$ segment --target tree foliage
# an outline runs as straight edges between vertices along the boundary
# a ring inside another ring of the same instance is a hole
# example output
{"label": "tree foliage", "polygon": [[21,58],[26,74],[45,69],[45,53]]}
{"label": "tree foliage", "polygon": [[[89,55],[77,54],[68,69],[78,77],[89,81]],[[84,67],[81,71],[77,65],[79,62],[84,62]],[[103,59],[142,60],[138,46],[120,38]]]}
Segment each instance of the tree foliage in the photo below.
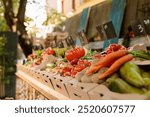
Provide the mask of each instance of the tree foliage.
{"label": "tree foliage", "polygon": [[[25,30],[26,26],[24,25],[25,19],[25,12],[26,8],[27,0],[0,0],[1,10],[0,10],[3,18],[0,22],[1,23],[3,23],[4,27],[3,25],[1,31],[9,30],[13,32],[17,32],[19,40],[19,43],[22,48],[24,53],[26,56],[32,53],[32,44],[30,39],[28,39],[27,31]],[[4,25],[7,24],[6,26]]]}
{"label": "tree foliage", "polygon": [[43,23],[44,25],[55,24],[56,25],[64,21],[64,19],[65,21],[67,17],[61,13],[58,13],[55,9],[51,9],[49,13],[47,14],[47,18],[45,22]]}
{"label": "tree foliage", "polygon": [[4,17],[4,8],[1,0],[0,1],[0,31],[8,31],[9,29],[9,28],[6,23],[6,21]]}

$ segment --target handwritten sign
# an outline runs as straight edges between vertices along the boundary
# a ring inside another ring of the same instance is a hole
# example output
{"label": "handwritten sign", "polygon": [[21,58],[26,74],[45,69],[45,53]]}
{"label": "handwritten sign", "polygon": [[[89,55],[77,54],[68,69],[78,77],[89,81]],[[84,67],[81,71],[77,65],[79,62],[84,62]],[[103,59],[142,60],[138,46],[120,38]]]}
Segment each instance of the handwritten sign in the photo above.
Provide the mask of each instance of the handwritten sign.
{"label": "handwritten sign", "polygon": [[147,34],[150,34],[150,18],[144,18],[143,21],[144,26]]}
{"label": "handwritten sign", "polygon": [[133,21],[131,25],[133,31],[136,37],[137,36],[142,36],[146,35],[146,31],[144,26],[142,22],[139,20],[135,20],[137,21]]}
{"label": "handwritten sign", "polygon": [[84,31],[83,29],[82,31],[78,32],[77,35],[79,38],[82,45],[82,46],[88,44],[88,41]]}
{"label": "handwritten sign", "polygon": [[106,34],[107,38],[107,39],[111,39],[117,37],[114,27],[112,21],[108,22],[104,24],[103,23],[103,28]]}
{"label": "handwritten sign", "polygon": [[102,25],[97,26],[96,28],[101,37],[102,38],[107,39],[111,39],[117,37],[114,27],[112,21],[108,21],[110,22],[107,22]]}
{"label": "handwritten sign", "polygon": [[62,41],[58,41],[57,43],[57,47],[62,48],[64,48],[64,45]]}
{"label": "handwritten sign", "polygon": [[99,35],[101,38],[102,39],[106,39],[107,38],[103,29],[103,26],[101,25],[97,25],[99,26],[96,26],[97,31]]}
{"label": "handwritten sign", "polygon": [[70,36],[69,36],[66,38],[65,39],[67,46],[71,46],[74,47],[75,45],[75,43],[72,37]]}

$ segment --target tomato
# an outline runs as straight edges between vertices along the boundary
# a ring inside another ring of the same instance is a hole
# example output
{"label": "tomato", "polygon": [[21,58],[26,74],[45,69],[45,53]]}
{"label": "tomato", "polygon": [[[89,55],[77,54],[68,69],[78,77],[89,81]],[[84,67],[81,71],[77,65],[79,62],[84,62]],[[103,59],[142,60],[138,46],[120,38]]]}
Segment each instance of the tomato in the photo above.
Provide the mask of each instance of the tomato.
{"label": "tomato", "polygon": [[61,74],[62,72],[62,76],[71,76],[71,72],[72,68],[66,67],[63,68]]}
{"label": "tomato", "polygon": [[54,55],[54,53],[55,53],[53,49],[49,48],[47,48],[43,53],[43,55],[46,54],[50,55]]}
{"label": "tomato", "polygon": [[69,49],[66,53],[66,56],[65,56],[67,60],[71,62],[72,60],[81,58],[82,57],[85,55],[85,50],[84,49],[80,47],[75,47],[77,48],[74,48],[70,50]]}
{"label": "tomato", "polygon": [[123,46],[118,44],[113,44],[109,45],[110,46],[106,49],[106,53],[109,54],[116,51],[120,50],[124,50],[127,49]]}
{"label": "tomato", "polygon": [[80,64],[84,64],[86,62],[83,60],[79,60],[78,62],[78,66]]}
{"label": "tomato", "polygon": [[71,71],[71,75],[74,79],[75,76],[78,72],[73,69]]}
{"label": "tomato", "polygon": [[62,73],[71,71],[72,68],[66,67],[65,66],[62,70]]}
{"label": "tomato", "polygon": [[86,66],[86,67],[91,65],[91,62],[90,62],[86,60],[79,60],[78,63],[78,65],[82,65],[82,64]]}
{"label": "tomato", "polygon": [[76,58],[69,63],[73,66],[75,66],[76,65],[79,59]]}
{"label": "tomato", "polygon": [[73,51],[69,51],[69,49],[66,53],[66,58],[68,61],[72,61],[75,57],[74,56]]}
{"label": "tomato", "polygon": [[62,75],[65,77],[66,76],[71,76],[71,72],[64,72]]}

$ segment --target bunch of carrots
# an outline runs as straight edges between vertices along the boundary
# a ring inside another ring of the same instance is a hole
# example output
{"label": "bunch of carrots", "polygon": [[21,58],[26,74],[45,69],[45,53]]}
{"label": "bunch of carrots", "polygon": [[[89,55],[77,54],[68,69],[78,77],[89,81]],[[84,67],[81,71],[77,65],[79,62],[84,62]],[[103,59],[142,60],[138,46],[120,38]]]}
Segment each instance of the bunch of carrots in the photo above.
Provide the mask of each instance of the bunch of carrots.
{"label": "bunch of carrots", "polygon": [[125,63],[133,59],[133,55],[132,54],[128,54],[128,51],[126,50],[118,50],[120,51],[113,52],[107,55],[103,58],[101,59],[97,62],[91,67],[87,70],[85,74],[88,75],[89,75],[93,74],[99,70],[104,67],[109,67],[108,70],[107,70],[102,74],[99,76],[99,79],[103,79],[114,73],[118,70],[119,70],[120,67]]}

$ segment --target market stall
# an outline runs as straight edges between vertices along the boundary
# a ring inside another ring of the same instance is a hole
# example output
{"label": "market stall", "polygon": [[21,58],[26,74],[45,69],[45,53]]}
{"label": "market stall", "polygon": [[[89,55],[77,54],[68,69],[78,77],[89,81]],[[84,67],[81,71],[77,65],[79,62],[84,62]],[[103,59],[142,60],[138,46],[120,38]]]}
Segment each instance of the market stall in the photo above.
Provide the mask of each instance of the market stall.
{"label": "market stall", "polygon": [[[17,65],[18,70],[16,74],[18,79],[22,80],[28,84],[35,90],[36,90],[40,93],[38,94],[43,96],[43,98],[36,98],[39,99],[57,99],[66,100],[70,99],[85,100],[92,100],[99,99],[97,100],[106,99],[149,99],[150,93],[149,95],[150,77],[150,54],[147,48],[147,44],[138,44],[131,46],[127,48],[119,44],[110,44],[103,52],[98,52],[81,47],[77,47],[71,48],[73,47],[63,48],[49,48],[42,50],[36,51],[25,60],[25,63],[21,64],[21,63]],[[35,93],[33,94],[33,91],[28,91],[27,94],[30,95],[30,94],[35,96]],[[35,97],[31,97],[30,99],[35,99]]]}
{"label": "market stall", "polygon": [[[132,4],[133,3],[125,0],[114,0],[110,1],[106,1],[94,6],[85,8],[83,10],[80,14],[68,19],[58,26],[66,27],[64,32],[64,30],[60,33],[57,32],[57,26],[55,30],[57,34],[54,32],[48,35],[45,42],[45,49],[33,51],[33,53],[20,63],[16,64],[18,69],[16,73],[18,83],[17,94],[18,99],[61,99],[68,100],[66,99],[80,100],[123,99],[149,99],[150,95],[150,49],[149,51],[150,43],[149,31],[150,24],[150,20],[144,13],[143,17],[137,17],[139,13],[138,4],[142,4],[141,2],[137,2],[133,10]],[[131,18],[134,13],[135,17]],[[146,7],[141,8],[145,9]]]}

